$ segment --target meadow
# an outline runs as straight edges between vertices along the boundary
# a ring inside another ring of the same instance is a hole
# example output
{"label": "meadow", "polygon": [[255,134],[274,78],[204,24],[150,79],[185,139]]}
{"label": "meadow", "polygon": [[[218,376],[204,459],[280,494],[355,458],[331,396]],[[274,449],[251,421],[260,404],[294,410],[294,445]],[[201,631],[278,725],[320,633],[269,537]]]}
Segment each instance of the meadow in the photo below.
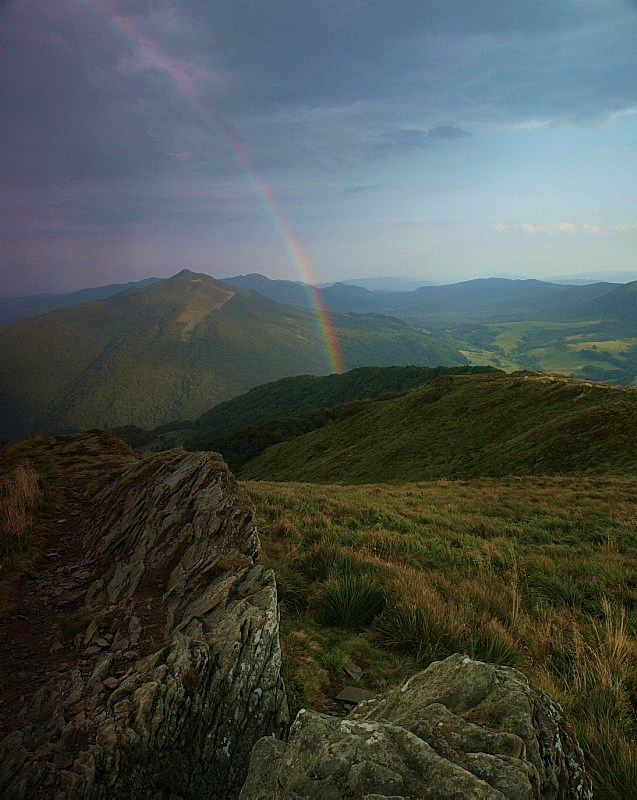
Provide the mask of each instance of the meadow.
{"label": "meadow", "polygon": [[541,370],[597,380],[613,384],[637,386],[637,339],[633,325],[605,322],[595,319],[572,322],[533,320],[463,324],[453,331],[460,343],[459,349],[472,365],[493,366],[509,371],[521,369]]}
{"label": "meadow", "polygon": [[342,671],[349,661],[365,669],[359,684],[376,692],[400,681],[437,658],[456,652],[516,667],[560,702],[582,745],[598,798],[628,798],[637,784],[637,640],[637,486],[634,480],[618,477],[509,478],[403,484],[327,485],[247,481],[242,485],[256,510],[265,563],[275,568],[281,604],[281,631],[286,685],[294,712],[301,707],[334,708],[333,697],[343,685],[355,683]]}
{"label": "meadow", "polygon": [[[348,485],[243,481],[240,486],[255,509],[264,563],[275,570],[280,600],[284,680],[293,713],[302,707],[344,711],[334,697],[348,683],[379,692],[402,681],[434,660],[457,651],[517,668],[559,701],[583,748],[597,798],[631,798],[637,780],[637,483],[632,476],[584,476],[510,477]],[[10,582],[37,557],[49,519],[63,511],[68,479],[80,478],[89,496],[138,456],[110,434],[94,431],[70,437],[38,437],[4,449],[0,463],[0,613],[7,613]],[[352,664],[365,670],[359,680],[344,673]]]}

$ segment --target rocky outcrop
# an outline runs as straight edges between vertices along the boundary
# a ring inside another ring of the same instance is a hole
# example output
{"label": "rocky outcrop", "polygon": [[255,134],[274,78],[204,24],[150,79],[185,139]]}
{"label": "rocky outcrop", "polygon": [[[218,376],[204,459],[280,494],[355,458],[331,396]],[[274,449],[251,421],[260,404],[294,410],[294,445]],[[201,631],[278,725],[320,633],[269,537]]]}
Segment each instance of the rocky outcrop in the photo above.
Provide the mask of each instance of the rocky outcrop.
{"label": "rocky outcrop", "polygon": [[370,800],[410,798],[516,800],[591,798],[590,784],[584,774],[581,751],[565,725],[558,707],[550,698],[531,689],[523,675],[513,670],[455,655],[432,664],[401,687],[380,698],[361,702],[346,719],[302,710],[293,725],[287,743],[268,738],[261,739],[255,746],[241,800],[284,800],[363,798]]}
{"label": "rocky outcrop", "polygon": [[280,674],[276,588],[273,573],[257,563],[259,545],[251,509],[240,500],[235,482],[216,454],[171,452],[138,463],[95,497],[90,528],[86,530],[84,552],[73,572],[82,582],[81,603],[68,623],[78,625],[67,670],[17,708],[17,725],[0,747],[0,794],[6,798],[232,798],[238,796],[254,743],[262,736],[281,737],[287,728],[287,706]]}

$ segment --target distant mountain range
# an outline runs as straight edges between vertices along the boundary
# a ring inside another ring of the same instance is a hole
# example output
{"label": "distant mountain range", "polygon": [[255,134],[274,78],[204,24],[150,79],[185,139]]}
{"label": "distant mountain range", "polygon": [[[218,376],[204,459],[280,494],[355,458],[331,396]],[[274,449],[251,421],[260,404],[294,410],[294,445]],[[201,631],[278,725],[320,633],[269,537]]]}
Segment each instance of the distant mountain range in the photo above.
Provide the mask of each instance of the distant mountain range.
{"label": "distant mountain range", "polygon": [[637,470],[637,390],[610,386],[538,373],[495,374],[442,376],[398,397],[373,401],[355,414],[269,448],[239,470],[241,478],[279,481],[358,482],[399,482],[441,479],[467,479],[480,476],[575,474],[635,474]]}
{"label": "distant mountain range", "polygon": [[[402,292],[411,291],[422,286],[432,285],[436,285],[436,282],[423,279],[415,279],[402,276],[377,276],[379,277],[357,278],[347,279],[340,282],[349,285],[354,285],[374,291],[400,291]],[[319,284],[319,288],[325,288],[333,285],[334,281],[330,283]]]}
{"label": "distant mountain range", "polygon": [[[629,305],[634,302],[625,288],[637,282],[625,284],[584,281],[578,284],[560,283],[507,277],[476,279],[450,284],[438,285],[424,281],[415,289],[406,278],[386,278],[352,279],[325,285],[311,291],[307,284],[289,280],[271,279],[258,273],[220,279],[238,289],[256,292],[274,301],[302,308],[313,308],[317,295],[326,309],[337,312],[375,313],[394,316],[412,322],[429,325],[461,324],[470,321],[485,322],[506,319],[542,318],[579,319],[592,315],[606,316],[621,305],[623,295]],[[14,298],[0,298],[0,324],[93,300],[106,299],[126,289],[146,287],[161,280],[155,277],[134,283],[103,286],[60,295],[48,294]],[[597,306],[594,301],[614,291],[616,296]]]}
{"label": "distant mountain range", "polygon": [[61,308],[65,308],[89,301],[107,299],[120,292],[133,288],[144,288],[162,280],[159,278],[152,277],[135,282],[122,283],[88,288],[73,292],[63,294],[45,293],[31,296],[11,297],[0,298],[0,323],[10,322],[27,317],[47,313]]}
{"label": "distant mountain range", "polygon": [[[347,283],[336,283],[319,290],[321,300],[329,310],[387,314],[425,324],[438,324],[446,320],[450,322],[483,321],[543,316],[548,318],[563,317],[565,311],[570,319],[581,318],[596,311],[590,303],[616,290],[618,299],[632,284],[597,283],[573,286],[528,279],[487,278],[460,282],[455,284],[422,286],[411,291],[375,291]],[[272,280],[258,273],[224,279],[226,283],[258,292],[274,300],[309,308],[313,301],[306,285],[290,281]],[[617,301],[611,301],[607,309]]]}
{"label": "distant mountain range", "polygon": [[[219,402],[268,381],[293,374],[329,372],[326,347],[313,313],[306,309],[280,304],[252,291],[245,291],[204,275],[184,270],[173,278],[116,294],[108,299],[89,302],[0,326],[0,432],[14,439],[33,433],[65,432],[90,427],[110,427],[131,424],[152,427],[175,419],[196,417]],[[331,315],[331,336],[337,341],[347,366],[403,364],[466,365],[466,358],[450,343],[398,320],[374,314],[366,315],[348,313]]]}

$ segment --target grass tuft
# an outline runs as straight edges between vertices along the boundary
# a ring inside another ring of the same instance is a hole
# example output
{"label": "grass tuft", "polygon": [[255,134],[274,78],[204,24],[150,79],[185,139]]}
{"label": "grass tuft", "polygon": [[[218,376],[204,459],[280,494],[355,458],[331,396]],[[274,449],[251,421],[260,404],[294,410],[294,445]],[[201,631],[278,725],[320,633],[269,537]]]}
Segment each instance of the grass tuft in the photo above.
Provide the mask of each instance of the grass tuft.
{"label": "grass tuft", "polygon": [[41,503],[42,495],[38,475],[27,461],[25,464],[19,464],[0,482],[0,562],[20,555],[30,548],[33,542],[35,515]]}
{"label": "grass tuft", "polygon": [[340,576],[329,578],[323,585],[318,601],[318,614],[323,621],[328,624],[340,625],[355,630],[361,630],[367,626],[382,612],[385,605],[385,592],[372,577],[359,574],[346,574]]}

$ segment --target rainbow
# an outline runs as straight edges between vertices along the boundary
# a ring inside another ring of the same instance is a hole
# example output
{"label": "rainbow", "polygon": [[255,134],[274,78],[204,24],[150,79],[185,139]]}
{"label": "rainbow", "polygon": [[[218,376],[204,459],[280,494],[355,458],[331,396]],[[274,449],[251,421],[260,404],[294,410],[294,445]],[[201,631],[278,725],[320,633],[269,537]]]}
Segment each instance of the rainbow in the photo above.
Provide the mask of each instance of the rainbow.
{"label": "rainbow", "polygon": [[139,50],[148,62],[168,75],[197,114],[217,131],[250,179],[274,222],[300,280],[307,286],[308,295],[320,335],[324,342],[328,372],[343,373],[346,369],[344,359],[330,316],[316,287],[316,280],[311,262],[285,215],[273,192],[262,176],[250,153],[233,130],[208,101],[201,97],[188,71],[160,50],[154,41],[141,31],[126,17],[119,14],[104,0],[77,0],[81,5],[89,9],[102,22],[108,23],[109,27]]}

